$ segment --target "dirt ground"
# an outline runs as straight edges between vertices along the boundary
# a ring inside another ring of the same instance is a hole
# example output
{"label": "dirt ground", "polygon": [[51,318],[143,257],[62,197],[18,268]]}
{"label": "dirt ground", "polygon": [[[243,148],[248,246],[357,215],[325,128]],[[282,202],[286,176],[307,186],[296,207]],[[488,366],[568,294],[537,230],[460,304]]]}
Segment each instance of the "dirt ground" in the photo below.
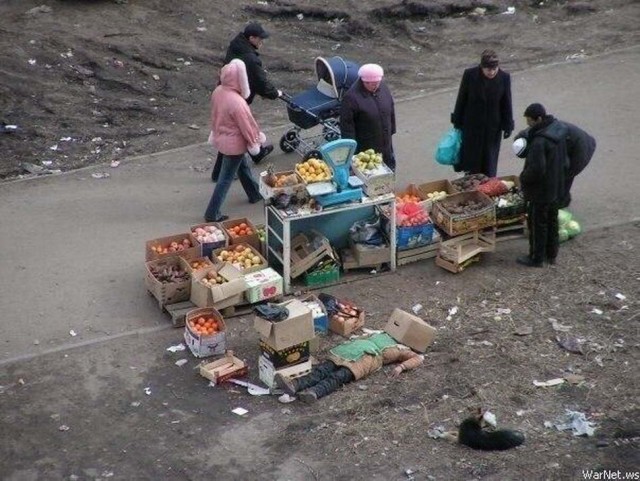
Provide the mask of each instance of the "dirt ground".
{"label": "dirt ground", "polygon": [[[275,398],[254,398],[236,388],[211,390],[196,373],[186,377],[165,348],[180,341],[174,329],[141,340],[136,336],[105,346],[80,347],[67,355],[53,354],[14,364],[0,372],[0,430],[11,443],[0,443],[0,479],[228,479],[349,480],[370,479],[463,480],[582,479],[582,469],[632,470],[640,467],[640,410],[638,404],[640,258],[637,254],[640,223],[589,232],[563,245],[559,267],[540,269],[515,268],[512,259],[526,248],[523,240],[509,242],[459,277],[420,262],[395,272],[348,285],[349,296],[368,311],[368,328],[383,328],[390,305],[407,309],[422,303],[421,315],[438,329],[438,340],[427,353],[425,366],[394,381],[386,369],[311,406],[278,404]],[[5,0],[0,7],[0,122],[18,125],[16,133],[0,134],[0,179],[22,174],[21,161],[64,170],[205,141],[207,136],[208,98],[228,42],[248,19],[260,19],[272,33],[262,53],[275,83],[294,93],[312,86],[314,57],[337,55],[360,62],[375,61],[385,66],[388,82],[399,99],[454,85],[465,67],[475,63],[482,48],[498,49],[505,69],[512,71],[638,44],[640,4],[634,0],[473,2],[343,1],[260,2],[65,0]],[[482,453],[430,438],[426,432],[438,426],[453,430],[473,407],[486,407],[496,414],[499,426],[521,429],[528,439],[523,447],[506,453]],[[594,438],[575,437],[550,427],[567,409],[583,412],[597,427]],[[229,323],[238,356],[255,357],[256,335],[247,319]],[[284,104],[260,100],[253,103],[264,126],[286,123]],[[241,404],[250,411],[250,422],[241,424],[229,410]],[[554,387],[536,387],[532,382],[567,377],[573,381]],[[152,385],[154,395],[136,407],[144,387]],[[581,353],[570,353],[559,344],[568,340],[580,346]],[[342,340],[332,335],[322,342],[322,351]],[[326,291],[342,296],[344,285]],[[502,15],[510,5],[517,9],[514,15]],[[66,422],[70,431],[57,430]]]}
{"label": "dirt ground", "polygon": [[[587,2],[524,0],[505,1],[465,0],[436,2],[361,0],[231,2],[200,0],[177,2],[165,0],[4,0],[0,10],[0,123],[19,126],[15,133],[0,134],[0,179],[26,173],[20,162],[64,170],[139,154],[147,154],[204,141],[208,134],[208,98],[229,41],[249,19],[258,19],[273,33],[263,48],[263,58],[274,82],[285,91],[296,94],[315,84],[314,57],[338,55],[360,63],[375,61],[386,67],[386,79],[399,99],[455,84],[465,67],[475,64],[482,49],[490,47],[500,52],[505,70],[515,71],[536,65],[589,55],[638,43],[640,4],[632,0],[594,0]],[[283,102],[255,101],[254,107],[264,127],[287,123]],[[509,7],[515,7],[515,15],[503,14]]]}
{"label": "dirt ground", "polygon": [[[279,404],[275,396],[253,397],[238,386],[212,388],[193,370],[199,362],[186,353],[167,353],[166,348],[179,342],[180,331],[172,329],[59,352],[10,365],[0,370],[0,430],[9,442],[0,443],[0,478],[12,481],[61,479],[70,480],[316,480],[477,480],[508,481],[535,480],[581,480],[583,470],[637,471],[640,464],[640,418],[638,396],[640,284],[639,223],[589,232],[562,245],[558,266],[541,269],[513,268],[513,258],[527,248],[524,239],[506,242],[460,275],[449,274],[430,262],[407,265],[397,272],[327,289],[333,295],[348,295],[367,310],[367,327],[382,328],[392,305],[409,310],[419,302],[424,308],[419,314],[439,330],[436,341],[426,353],[425,365],[396,379],[389,377],[390,367],[311,404]],[[489,409],[497,416],[498,426],[519,429],[526,435],[525,445],[507,452],[484,453],[429,437],[428,431],[440,426],[451,430],[478,405]],[[255,366],[257,337],[250,318],[234,318],[227,321],[235,354]],[[553,426],[567,409],[582,412],[596,427],[594,437],[576,437]],[[557,387],[535,387],[534,382],[556,378],[572,379]],[[571,353],[561,347],[557,339],[573,339],[583,353]],[[340,342],[342,338],[333,334],[322,340],[321,351]],[[250,412],[244,419],[229,412],[240,405]],[[184,367],[173,365],[180,358],[190,359]],[[257,383],[257,372],[253,369],[249,379]]]}

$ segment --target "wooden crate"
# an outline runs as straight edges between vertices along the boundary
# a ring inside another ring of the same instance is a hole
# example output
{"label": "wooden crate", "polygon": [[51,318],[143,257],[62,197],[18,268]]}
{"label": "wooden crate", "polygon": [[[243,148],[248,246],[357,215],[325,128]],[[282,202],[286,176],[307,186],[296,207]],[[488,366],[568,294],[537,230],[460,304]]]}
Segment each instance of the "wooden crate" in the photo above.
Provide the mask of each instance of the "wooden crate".
{"label": "wooden crate", "polygon": [[[432,208],[432,219],[443,231],[452,236],[457,236],[495,226],[496,222],[495,206],[493,200],[481,192],[475,191],[469,191],[451,195],[443,200],[434,202]],[[470,200],[479,202],[484,206],[472,214],[466,215],[452,213],[447,210],[446,205],[451,202],[461,202]]]}
{"label": "wooden crate", "polygon": [[457,273],[463,270],[471,263],[476,261],[481,253],[494,251],[496,243],[496,233],[495,228],[482,231],[476,231],[441,242],[436,260],[436,264],[453,273]]}
{"label": "wooden crate", "polygon": [[[167,313],[171,318],[173,326],[177,328],[184,327],[186,319],[185,317],[188,312],[197,308],[197,306],[190,301],[186,301],[164,306],[163,311]],[[262,303],[271,302],[281,302],[284,296],[279,296],[254,304],[241,304],[229,307],[219,310],[224,319],[238,317],[251,314],[255,306]]]}
{"label": "wooden crate", "polygon": [[396,263],[400,266],[419,261],[436,257],[438,253],[440,245],[437,241],[436,243],[420,247],[397,252]]}
{"label": "wooden crate", "polygon": [[518,220],[512,223],[504,225],[498,226],[495,231],[496,231],[496,242],[500,242],[517,239],[526,238],[528,237],[528,233],[527,226],[526,217],[523,217]]}

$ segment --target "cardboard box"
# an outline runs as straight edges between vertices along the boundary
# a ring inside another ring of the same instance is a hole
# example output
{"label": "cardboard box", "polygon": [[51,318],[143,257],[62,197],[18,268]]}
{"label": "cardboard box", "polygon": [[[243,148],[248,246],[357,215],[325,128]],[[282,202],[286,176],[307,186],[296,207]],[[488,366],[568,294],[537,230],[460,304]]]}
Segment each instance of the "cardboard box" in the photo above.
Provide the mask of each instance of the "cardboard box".
{"label": "cardboard box", "polygon": [[[220,223],[227,232],[226,233],[229,239],[229,244],[227,245],[234,246],[240,244],[248,244],[259,252],[261,247],[260,244],[260,240],[255,227],[248,218],[242,218],[238,219],[233,219],[224,221]],[[244,223],[251,229],[253,233],[249,235],[233,237],[227,230],[241,224]]]}
{"label": "cardboard box", "polygon": [[[186,315],[184,336],[185,342],[190,349],[194,356],[198,358],[224,354],[226,348],[226,326],[220,313],[215,308],[200,308],[189,311]],[[215,334],[204,336],[193,331],[190,327],[190,321],[199,317],[203,317],[207,318],[211,317],[215,318],[222,329]]]}
{"label": "cardboard box", "polygon": [[248,373],[248,367],[245,362],[239,359],[233,355],[233,351],[226,351],[224,357],[215,361],[208,363],[204,363],[199,366],[199,371],[202,376],[210,380],[214,385],[218,385],[232,378],[236,378],[244,376]]}
{"label": "cardboard box", "polygon": [[191,226],[190,231],[195,238],[195,233],[194,233],[197,228],[203,228],[209,226],[214,226],[222,230],[222,232],[224,235],[224,239],[220,241],[216,242],[202,243],[196,240],[200,246],[200,255],[206,257],[210,257],[211,252],[216,249],[229,245],[229,236],[226,230],[219,222],[211,222],[209,223],[203,223]]}
{"label": "cardboard box", "polygon": [[389,263],[391,260],[391,251],[390,246],[386,245],[376,246],[371,246],[358,243],[353,243],[350,239],[351,251],[356,262],[360,267],[367,266],[376,266],[382,264]]}
{"label": "cardboard box", "polygon": [[266,343],[264,340],[259,341],[259,346],[262,356],[271,362],[275,368],[279,368],[284,367],[302,362],[308,359],[310,355],[310,342],[306,341],[286,348],[281,350],[276,350]]}
{"label": "cardboard box", "polygon": [[338,299],[339,304],[343,306],[338,312],[330,316],[329,326],[329,330],[345,337],[349,337],[354,332],[364,326],[365,320],[365,314],[364,310],[360,309],[351,301],[344,299]]}
{"label": "cardboard box", "polygon": [[183,259],[177,256],[165,257],[151,261],[145,263],[145,285],[148,291],[157,299],[160,306],[163,307],[167,305],[189,300],[191,291],[191,279],[187,278],[185,281],[173,283],[162,283],[152,273],[152,269],[160,269],[166,266],[177,266],[186,269]]}
{"label": "cardboard box", "polygon": [[418,197],[418,201],[416,201],[419,205],[423,205],[425,201],[425,195],[421,191],[416,184],[408,184],[404,189],[400,190],[396,190],[396,202],[400,202],[401,197],[408,194]]}
{"label": "cardboard box", "polygon": [[[442,200],[434,202],[432,209],[432,220],[447,234],[451,236],[456,236],[475,231],[479,231],[496,224],[496,212],[495,205],[492,199],[479,191],[467,191],[449,196],[446,201]],[[453,203],[464,202],[472,200],[484,206],[469,214],[457,214],[448,211],[446,207],[447,203]]]}
{"label": "cardboard box", "polygon": [[341,316],[343,320],[340,320],[337,315],[331,316],[329,323],[329,330],[332,332],[348,338],[353,333],[364,326],[365,320],[365,315],[364,311],[360,311],[359,315],[356,317]]}
{"label": "cardboard box", "polygon": [[222,251],[226,250],[229,251],[240,246],[244,248],[250,248],[252,256],[256,256],[260,259],[260,263],[252,266],[248,268],[240,265],[239,263],[230,263],[244,275],[252,272],[256,272],[267,268],[268,264],[267,260],[252,246],[247,244],[239,244],[234,246],[230,246],[212,251],[211,258],[214,264],[218,264],[228,262],[223,260],[218,257]]}
{"label": "cardboard box", "polygon": [[[204,269],[208,269],[214,265],[209,257],[198,257],[191,259],[187,259],[181,258],[183,267],[192,275],[195,271]],[[200,266],[200,264],[204,266],[194,269],[193,264],[197,262]]]}
{"label": "cardboard box", "polygon": [[245,299],[250,303],[254,303],[282,295],[283,291],[283,277],[272,268],[268,268],[262,270],[244,275],[247,288],[244,293]]}
{"label": "cardboard box", "polygon": [[[247,287],[243,274],[237,269],[229,263],[218,263],[209,268],[196,271],[192,274],[190,299],[192,303],[201,308],[208,307],[213,307],[217,309],[221,309],[239,304],[242,301],[244,292]],[[210,271],[218,274],[229,282],[208,287],[200,282]]]}
{"label": "cardboard box", "polygon": [[428,199],[428,193],[440,192],[444,191],[449,195],[453,194],[457,192],[449,180],[444,179],[425,183],[418,185],[418,191],[423,195],[424,200],[421,204],[424,206],[426,211],[430,213],[433,203],[434,202]]}
{"label": "cardboard box", "polygon": [[272,187],[265,183],[265,179],[267,175],[266,171],[261,172],[259,178],[259,191],[263,198],[267,200],[282,194],[293,195],[306,189],[306,186],[303,180],[296,171],[292,170],[288,171],[274,173],[278,176],[283,175],[295,175],[298,182],[294,185],[279,187]]}
{"label": "cardboard box", "polygon": [[314,329],[316,333],[325,334],[328,332],[329,321],[328,314],[324,305],[317,296],[311,294],[301,299],[301,301],[311,309],[314,323]]}
{"label": "cardboard box", "polygon": [[400,343],[405,345],[418,352],[425,352],[428,347],[432,343],[436,336],[436,329],[432,327],[423,320],[416,316],[396,308],[392,313],[384,329],[384,331]]}
{"label": "cardboard box", "polygon": [[291,261],[291,266],[290,273],[292,279],[298,277],[311,268],[321,260],[328,257],[335,259],[331,245],[327,238],[316,231],[312,230],[308,233],[299,233],[291,239],[290,257]]}
{"label": "cardboard box", "polygon": [[282,369],[277,369],[263,356],[259,356],[258,362],[259,378],[264,384],[270,388],[274,388],[275,386],[274,378],[276,373],[282,374],[284,376],[290,378],[295,378],[303,376],[311,372],[312,367],[312,363],[311,359],[302,362]]}
{"label": "cardboard box", "polygon": [[314,338],[309,341],[309,347],[310,355],[312,356],[315,354],[317,354],[320,348],[320,336],[316,335]]}
{"label": "cardboard box", "polygon": [[394,192],[395,182],[395,175],[393,171],[384,164],[372,174],[366,174],[360,170],[352,162],[352,168],[355,174],[363,183],[362,187],[365,194],[369,197],[376,197]]}
{"label": "cardboard box", "polygon": [[[149,240],[145,242],[145,260],[150,261],[166,257],[177,256],[189,259],[195,258],[201,256],[200,245],[190,233],[185,233]],[[165,254],[159,254],[151,249],[154,247],[169,247],[172,242],[175,242],[179,245],[183,245],[183,239],[188,239],[191,243],[191,247],[184,249],[180,251],[176,250]]]}
{"label": "cardboard box", "polygon": [[314,337],[314,329],[312,313],[310,309],[297,299],[292,300],[276,305],[285,306],[289,311],[289,315],[287,319],[276,322],[269,321],[258,316],[254,316],[254,327],[259,334],[261,339],[274,349],[278,351],[294,345],[306,342]]}

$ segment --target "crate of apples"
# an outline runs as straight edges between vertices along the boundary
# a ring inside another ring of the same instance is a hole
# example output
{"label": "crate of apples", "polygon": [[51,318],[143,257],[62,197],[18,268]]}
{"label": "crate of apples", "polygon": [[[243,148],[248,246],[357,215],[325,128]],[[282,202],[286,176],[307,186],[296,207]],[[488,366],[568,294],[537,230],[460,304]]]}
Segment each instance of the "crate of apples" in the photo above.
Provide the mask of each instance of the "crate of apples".
{"label": "crate of apples", "polygon": [[225,278],[218,274],[217,272],[212,271],[208,273],[205,277],[199,281],[207,287],[211,287],[222,284],[228,282]]}
{"label": "crate of apples", "polygon": [[228,262],[230,263],[240,270],[243,270],[258,266],[262,263],[261,257],[251,248],[244,244],[240,244],[235,247],[223,250],[217,253],[217,259],[222,262]]}
{"label": "crate of apples", "polygon": [[254,230],[247,224],[243,222],[235,226],[226,229],[228,233],[232,238],[234,238],[251,235],[254,234]]}
{"label": "crate of apples", "polygon": [[212,225],[203,225],[205,226],[197,227],[191,231],[192,232],[196,240],[202,244],[209,243],[213,243],[224,242],[226,239],[225,235],[222,229],[216,226]]}
{"label": "crate of apples", "polygon": [[165,254],[183,251],[192,247],[193,247],[191,242],[189,238],[185,238],[180,241],[173,241],[166,245],[156,244],[151,246],[151,251],[157,254]]}
{"label": "crate of apples", "polygon": [[190,319],[188,322],[189,327],[193,332],[202,336],[209,336],[214,335],[221,331],[222,327],[215,318],[211,317],[206,317],[202,316],[195,319]]}

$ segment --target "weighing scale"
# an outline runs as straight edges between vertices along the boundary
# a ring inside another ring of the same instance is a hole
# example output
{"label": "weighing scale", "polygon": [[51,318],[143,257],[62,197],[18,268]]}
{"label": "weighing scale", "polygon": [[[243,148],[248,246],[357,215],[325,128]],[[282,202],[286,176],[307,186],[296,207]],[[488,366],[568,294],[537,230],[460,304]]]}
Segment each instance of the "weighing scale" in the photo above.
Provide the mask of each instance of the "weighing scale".
{"label": "weighing scale", "polygon": [[326,143],[318,149],[322,155],[323,160],[330,166],[333,172],[333,181],[335,185],[334,191],[330,193],[323,193],[314,198],[323,207],[354,201],[359,201],[363,195],[362,189],[354,185],[353,179],[350,178],[350,171],[351,161],[356,149],[357,145],[356,141],[349,139],[340,139]]}

